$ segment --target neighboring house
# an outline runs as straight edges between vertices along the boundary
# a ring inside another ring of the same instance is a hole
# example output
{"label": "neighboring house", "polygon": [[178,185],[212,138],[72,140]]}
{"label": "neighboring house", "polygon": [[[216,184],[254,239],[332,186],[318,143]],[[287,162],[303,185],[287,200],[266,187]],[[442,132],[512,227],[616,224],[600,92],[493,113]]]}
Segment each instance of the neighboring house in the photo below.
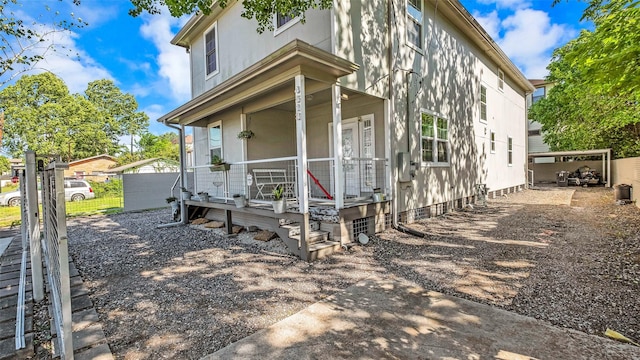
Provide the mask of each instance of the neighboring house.
{"label": "neighboring house", "polygon": [[[306,23],[283,16],[274,16],[275,31],[257,34],[254,23],[241,19],[242,2],[232,3],[224,10],[214,4],[210,16],[196,15],[189,20],[171,42],[186,48],[190,55],[193,99],[158,119],[165,124],[193,127],[195,192],[205,191],[218,200],[205,203],[186,201],[189,208],[208,207],[207,217],[276,231],[294,253],[308,260],[320,257],[356,239],[399,223],[440,214],[473,201],[483,185],[496,193],[516,191],[526,185],[527,138],[526,95],[535,89],[459,1],[338,1],[331,10],[308,10]],[[268,206],[272,187],[282,184],[289,204],[286,214],[275,214]],[[234,194],[243,194],[250,200],[248,208],[237,208],[219,199],[230,200]],[[229,171],[211,171],[208,165],[215,155],[231,164]],[[299,223],[301,235],[289,234],[278,218]],[[253,132],[252,138],[238,138],[244,130]]]}
{"label": "neighboring house", "polygon": [[190,167],[194,166],[193,154],[194,150],[193,145],[193,135],[186,135],[185,138],[185,145],[186,167]]}
{"label": "neighboring house", "polygon": [[164,173],[179,172],[179,164],[173,161],[170,161],[157,158],[151,158],[138,161],[128,164],[110,169],[106,172],[110,174],[122,175],[123,174],[132,174],[155,173]]}
{"label": "neighboring house", "polygon": [[103,154],[74,161],[68,163],[69,167],[68,169],[64,171],[64,177],[73,178],[95,181],[103,181],[107,178],[107,174],[110,168],[114,167],[116,164],[116,159],[110,155]]}
{"label": "neighboring house", "polygon": [[[550,151],[549,146],[544,142],[542,133],[541,132],[542,124],[529,118],[528,125],[528,154],[545,153]],[[536,88],[533,93],[527,95],[527,103],[528,107],[546,96],[548,92],[553,86],[553,84],[541,79],[530,79],[531,84]],[[554,157],[540,157],[531,159],[537,163],[550,163],[554,162]]]}

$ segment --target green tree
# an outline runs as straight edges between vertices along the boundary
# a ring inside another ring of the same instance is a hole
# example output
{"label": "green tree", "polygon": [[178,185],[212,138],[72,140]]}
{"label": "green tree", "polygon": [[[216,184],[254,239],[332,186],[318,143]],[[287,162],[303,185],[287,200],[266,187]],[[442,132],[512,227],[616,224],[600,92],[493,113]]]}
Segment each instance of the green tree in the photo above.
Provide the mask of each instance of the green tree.
{"label": "green tree", "polygon": [[88,100],[95,105],[104,126],[103,130],[107,136],[116,141],[119,136],[125,135],[129,135],[131,140],[130,152],[133,153],[133,137],[149,126],[149,117],[144,113],[138,111],[138,104],[133,95],[124,93],[110,80],[103,79],[91,82],[85,92]]}
{"label": "green tree", "polygon": [[582,150],[611,147],[616,158],[640,155],[640,75],[637,70],[640,66],[640,12],[638,1],[622,0],[592,0],[582,18],[594,21],[595,27],[593,31],[582,31],[578,37],[555,51],[548,69],[550,73],[547,80],[555,84],[546,97],[531,107],[530,118],[541,123],[545,141],[552,150]]}
{"label": "green tree", "polygon": [[4,156],[1,156],[0,154],[0,174],[4,174],[9,172],[11,168],[10,164],[9,159]]}
{"label": "green tree", "polygon": [[177,134],[172,132],[169,132],[164,134],[157,136],[150,133],[146,133],[141,136],[137,144],[142,158],[161,158],[169,160],[179,161],[179,138]]}
{"label": "green tree", "polygon": [[[255,19],[258,23],[257,32],[262,33],[266,29],[273,30],[273,15],[278,14],[287,15],[293,17],[300,17],[303,23],[305,20],[305,12],[310,9],[330,9],[333,3],[333,0],[298,0],[294,1],[290,0],[242,0],[243,10],[241,16],[247,19]],[[162,7],[166,6],[169,10],[172,16],[177,17],[184,15],[192,14],[199,11],[206,15],[210,14],[214,0],[130,0],[134,8],[129,11],[130,15],[137,16],[145,11],[151,14],[157,14],[161,12]],[[232,0],[220,0],[215,3],[222,8],[226,8]]]}
{"label": "green tree", "polygon": [[[32,69],[34,65],[44,58],[49,51],[57,50],[55,44],[47,41],[53,34],[88,25],[81,18],[77,18],[71,13],[67,19],[58,13],[54,14],[59,20],[48,26],[43,26],[27,16],[21,8],[21,3],[17,0],[0,0],[0,88],[24,72]],[[50,7],[46,3],[43,10],[50,12]],[[73,0],[74,5],[79,5],[80,0]]]}
{"label": "green tree", "polygon": [[15,157],[20,157],[27,148],[41,154],[61,155],[65,159],[69,161],[105,153],[113,155],[120,151],[119,136],[134,130],[129,121],[141,127],[147,124],[138,119],[148,120],[147,115],[136,112],[137,104],[131,95],[124,94],[109,81],[100,81],[91,83],[85,96],[78,94],[70,94],[67,87],[61,79],[50,73],[44,73],[36,75],[25,75],[13,85],[8,86],[0,92],[0,109],[5,111],[5,133],[1,144]]}

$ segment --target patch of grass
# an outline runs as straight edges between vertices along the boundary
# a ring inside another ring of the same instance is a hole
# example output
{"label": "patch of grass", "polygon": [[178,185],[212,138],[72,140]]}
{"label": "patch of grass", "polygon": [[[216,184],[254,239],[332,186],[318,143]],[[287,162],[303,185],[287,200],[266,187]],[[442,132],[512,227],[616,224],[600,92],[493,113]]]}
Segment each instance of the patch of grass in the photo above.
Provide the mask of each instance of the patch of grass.
{"label": "patch of grass", "polygon": [[[97,214],[111,214],[121,212],[123,209],[123,197],[109,196],[74,202],[66,202],[66,211],[68,217]],[[13,224],[19,224],[21,219],[20,212],[21,207],[12,207],[2,206],[0,209],[0,227],[7,227]]]}
{"label": "patch of grass", "polygon": [[8,227],[14,224],[19,224],[21,219],[20,211],[20,207],[14,207],[0,206],[0,227]]}

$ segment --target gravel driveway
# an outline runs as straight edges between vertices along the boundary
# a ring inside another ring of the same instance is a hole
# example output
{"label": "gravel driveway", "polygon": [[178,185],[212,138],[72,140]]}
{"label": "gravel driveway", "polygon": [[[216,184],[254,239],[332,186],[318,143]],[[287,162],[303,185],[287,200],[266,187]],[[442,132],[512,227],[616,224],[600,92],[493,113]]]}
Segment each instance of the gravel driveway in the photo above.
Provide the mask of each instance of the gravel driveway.
{"label": "gravel driveway", "polygon": [[88,288],[114,355],[120,359],[197,359],[299,311],[313,303],[372,275],[400,277],[426,288],[484,303],[589,333],[601,334],[608,326],[631,337],[640,337],[640,305],[636,297],[640,290],[640,211],[635,206],[614,206],[612,189],[565,188],[528,191],[489,201],[488,207],[479,206],[410,225],[427,235],[422,239],[391,229],[373,238],[370,243],[313,263],[307,263],[287,254],[284,246],[278,239],[265,243],[251,240],[249,235],[225,236],[221,232],[194,225],[157,229],[155,225],[170,222],[169,210],[78,218],[69,223],[70,252]]}

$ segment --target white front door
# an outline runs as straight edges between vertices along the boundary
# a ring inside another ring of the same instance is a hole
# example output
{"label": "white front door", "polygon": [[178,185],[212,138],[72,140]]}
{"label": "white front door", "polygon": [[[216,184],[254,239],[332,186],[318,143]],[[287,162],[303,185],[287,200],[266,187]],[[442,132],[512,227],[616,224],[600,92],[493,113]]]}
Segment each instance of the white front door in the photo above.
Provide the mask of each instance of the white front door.
{"label": "white front door", "polygon": [[359,196],[360,192],[360,179],[359,174],[358,159],[360,156],[359,126],[357,121],[345,121],[342,125],[342,150],[344,159],[345,193],[346,196]]}

